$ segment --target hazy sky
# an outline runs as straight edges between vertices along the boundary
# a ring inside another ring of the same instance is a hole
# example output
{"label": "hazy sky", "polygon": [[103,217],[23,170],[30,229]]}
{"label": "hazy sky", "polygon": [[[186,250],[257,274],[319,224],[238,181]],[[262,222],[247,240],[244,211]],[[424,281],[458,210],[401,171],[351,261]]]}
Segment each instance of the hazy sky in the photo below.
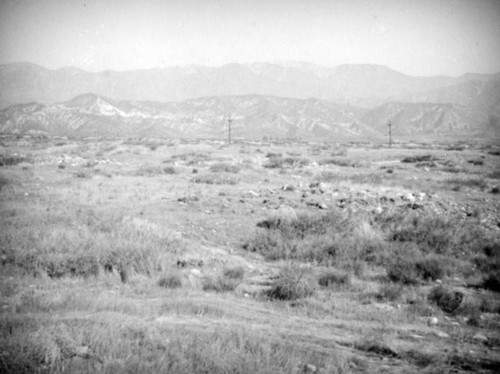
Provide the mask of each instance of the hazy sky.
{"label": "hazy sky", "polygon": [[73,66],[92,71],[111,69],[120,70],[194,64],[217,66],[231,62],[282,61],[304,61],[330,66],[346,63],[365,63],[382,64],[411,75],[458,75],[468,72],[493,73],[500,72],[500,0],[221,0],[0,0],[0,63],[28,61],[50,68]]}

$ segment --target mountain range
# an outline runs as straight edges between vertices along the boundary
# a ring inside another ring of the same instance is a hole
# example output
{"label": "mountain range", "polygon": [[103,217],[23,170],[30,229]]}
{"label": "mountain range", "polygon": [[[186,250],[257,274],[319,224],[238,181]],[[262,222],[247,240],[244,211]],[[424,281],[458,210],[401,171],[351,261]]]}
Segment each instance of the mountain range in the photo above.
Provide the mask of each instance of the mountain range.
{"label": "mountain range", "polygon": [[347,140],[380,138],[386,135],[388,121],[392,123],[395,135],[408,137],[417,136],[468,136],[489,137],[500,133],[500,75],[466,74],[460,77],[412,77],[380,65],[343,65],[332,69],[306,63],[279,63],[229,64],[218,68],[195,66],[121,72],[109,71],[93,73],[74,68],[51,70],[27,63],[0,64],[0,121],[0,131],[18,133],[40,131],[53,135],[76,136],[151,137],[190,137],[221,138],[226,133],[228,116],[232,117],[233,130],[236,137],[260,139],[264,136]]}

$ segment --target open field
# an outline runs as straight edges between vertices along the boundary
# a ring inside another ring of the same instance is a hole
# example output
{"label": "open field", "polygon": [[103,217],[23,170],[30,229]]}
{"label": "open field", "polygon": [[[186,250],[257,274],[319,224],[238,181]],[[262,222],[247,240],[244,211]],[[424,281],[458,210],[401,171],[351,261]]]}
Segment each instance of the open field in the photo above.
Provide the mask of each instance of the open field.
{"label": "open field", "polygon": [[489,145],[396,144],[391,148],[374,144],[238,143],[141,139],[119,140],[36,139],[4,137],[0,146],[0,372],[205,373],[436,373],[499,372],[500,361],[500,148]]}

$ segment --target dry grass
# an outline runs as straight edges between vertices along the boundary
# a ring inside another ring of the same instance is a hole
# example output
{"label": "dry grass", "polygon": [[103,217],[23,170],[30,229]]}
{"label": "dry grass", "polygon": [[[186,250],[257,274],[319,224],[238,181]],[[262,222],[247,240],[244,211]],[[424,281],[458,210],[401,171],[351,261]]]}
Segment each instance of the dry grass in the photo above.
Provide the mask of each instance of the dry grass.
{"label": "dry grass", "polygon": [[[498,209],[493,196],[477,184],[457,182],[462,188],[450,195],[450,185],[440,168],[413,167],[420,162],[460,165],[459,181],[484,180],[491,184],[495,155],[472,149],[388,148],[365,145],[334,147],[329,145],[251,144],[227,148],[215,143],[167,142],[141,139],[125,141],[63,141],[29,142],[3,141],[10,154],[29,155],[30,162],[1,166],[0,183],[0,372],[289,373],[315,372],[322,373],[379,372],[402,373],[435,372],[466,372],[468,368],[493,372],[499,367],[494,346],[500,340],[497,297],[498,286],[495,230],[487,227],[490,209]],[[464,302],[455,310],[433,286],[438,277],[447,290],[464,292]],[[415,275],[416,283],[389,282],[391,266],[401,259],[400,273]],[[426,198],[412,203],[400,198],[425,186]],[[313,162],[332,159],[349,160],[339,169]],[[475,203],[482,214],[464,214],[460,206]],[[73,157],[57,168],[61,151]],[[309,186],[317,180],[327,183],[313,193]],[[322,211],[308,199],[325,203],[329,208]],[[472,337],[479,332],[487,336],[486,344]],[[437,315],[438,327],[429,327],[427,321]],[[434,335],[436,328],[449,334],[449,339]],[[399,162],[404,157],[415,157],[411,164]],[[244,172],[238,172],[232,165],[245,165]],[[484,160],[483,165],[474,165],[467,160]],[[431,155],[435,160],[421,159],[420,155]],[[282,190],[284,184],[295,186],[292,190]],[[474,286],[462,291],[466,281]],[[92,178],[77,176],[81,171]],[[450,354],[435,356],[446,349]],[[199,173],[191,176],[193,166]]]}

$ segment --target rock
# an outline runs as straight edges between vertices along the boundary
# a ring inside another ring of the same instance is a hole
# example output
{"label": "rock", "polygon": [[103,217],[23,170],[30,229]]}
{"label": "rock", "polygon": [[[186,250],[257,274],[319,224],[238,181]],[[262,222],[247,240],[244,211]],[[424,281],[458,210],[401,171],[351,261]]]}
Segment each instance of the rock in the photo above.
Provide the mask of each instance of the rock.
{"label": "rock", "polygon": [[328,209],[328,206],[324,203],[318,203],[317,206],[319,209]]}
{"label": "rock", "polygon": [[383,208],[379,206],[376,208],[375,207],[374,213],[378,215],[381,215],[379,214],[383,213]]}
{"label": "rock", "polygon": [[256,192],[252,190],[250,190],[247,192],[247,196],[255,197],[259,197],[260,195]]}
{"label": "rock", "polygon": [[435,326],[437,325],[439,321],[437,317],[431,317],[428,321],[428,326]]}
{"label": "rock", "polygon": [[481,333],[476,333],[472,338],[473,340],[484,343],[488,341],[488,337]]}
{"label": "rock", "polygon": [[317,371],[317,369],[315,365],[310,364],[306,364],[304,367],[304,372],[307,373],[316,373]]}
{"label": "rock", "polygon": [[442,331],[437,330],[432,332],[434,333],[433,334],[440,338],[450,338],[449,334],[446,333]]}

